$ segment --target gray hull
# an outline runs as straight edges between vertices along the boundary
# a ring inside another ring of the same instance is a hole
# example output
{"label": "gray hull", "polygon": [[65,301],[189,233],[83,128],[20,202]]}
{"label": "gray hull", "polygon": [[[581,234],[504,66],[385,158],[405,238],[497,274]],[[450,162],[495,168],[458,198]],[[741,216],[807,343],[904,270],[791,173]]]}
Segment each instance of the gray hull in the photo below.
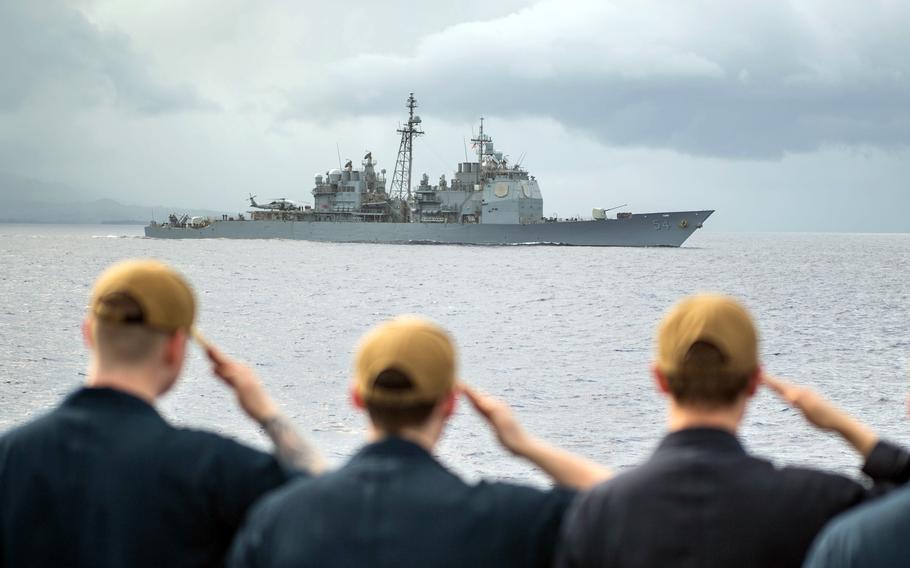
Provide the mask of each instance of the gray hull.
{"label": "gray hull", "polygon": [[621,246],[678,247],[712,214],[712,210],[698,211],[634,214],[624,219],[555,222],[522,225],[339,222],[279,221],[215,221],[203,228],[183,228],[151,225],[145,228],[145,236],[155,238],[219,238],[252,239],[273,238],[336,242],[467,244],[480,245],[539,244],[589,246]]}

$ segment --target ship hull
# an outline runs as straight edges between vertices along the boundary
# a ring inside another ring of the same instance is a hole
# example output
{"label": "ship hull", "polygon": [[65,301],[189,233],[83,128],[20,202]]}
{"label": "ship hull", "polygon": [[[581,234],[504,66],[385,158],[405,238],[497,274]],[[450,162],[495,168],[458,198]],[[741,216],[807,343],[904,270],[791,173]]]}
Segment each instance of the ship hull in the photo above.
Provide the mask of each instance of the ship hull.
{"label": "ship hull", "polygon": [[711,210],[634,214],[627,218],[586,221],[564,221],[522,225],[340,222],[219,220],[200,228],[153,225],[145,227],[145,236],[155,238],[176,238],[289,239],[334,242],[461,244],[482,245],[546,244],[551,245],[647,247],[679,247],[712,214]]}

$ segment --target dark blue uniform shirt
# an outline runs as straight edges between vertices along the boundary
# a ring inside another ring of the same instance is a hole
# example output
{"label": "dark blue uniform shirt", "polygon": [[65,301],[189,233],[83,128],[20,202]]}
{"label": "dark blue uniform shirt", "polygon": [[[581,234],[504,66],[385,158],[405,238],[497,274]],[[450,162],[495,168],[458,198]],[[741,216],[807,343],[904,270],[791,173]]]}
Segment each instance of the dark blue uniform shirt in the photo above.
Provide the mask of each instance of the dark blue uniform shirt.
{"label": "dark blue uniform shirt", "polygon": [[139,398],[115,390],[83,388],[71,395],[56,409],[45,416],[5,434],[0,440],[0,566],[170,567],[220,565],[233,536],[254,499],[287,480],[287,474],[273,457],[211,433],[175,428],[164,421],[154,408]]}
{"label": "dark blue uniform shirt", "polygon": [[803,468],[778,468],[768,461],[747,454],[734,435],[721,430],[698,428],[674,432],[666,436],[648,462],[608,481],[580,497],[566,517],[559,564],[560,568],[601,567],[766,568],[799,567],[816,533],[835,515],[880,493],[884,488],[907,481],[910,470],[907,451],[880,441],[867,460],[864,470],[878,485],[871,490],[844,476]]}
{"label": "dark blue uniform shirt", "polygon": [[468,484],[447,470],[420,446],[396,437],[366,446],[338,471],[316,478],[293,483],[268,496],[255,509],[236,539],[229,564],[238,567],[470,567],[528,567],[550,565],[562,517],[574,493],[565,489],[542,490],[503,483]]}

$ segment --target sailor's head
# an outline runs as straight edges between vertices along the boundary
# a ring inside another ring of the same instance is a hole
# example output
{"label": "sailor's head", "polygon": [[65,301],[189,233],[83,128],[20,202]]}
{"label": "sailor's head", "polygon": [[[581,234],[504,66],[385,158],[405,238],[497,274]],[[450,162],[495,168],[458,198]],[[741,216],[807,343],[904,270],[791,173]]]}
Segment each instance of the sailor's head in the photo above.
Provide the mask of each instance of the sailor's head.
{"label": "sailor's head", "polygon": [[362,338],[355,356],[352,396],[355,406],[366,409],[373,427],[381,434],[397,434],[406,429],[427,428],[434,430],[437,437],[441,432],[441,427],[455,410],[457,355],[454,343],[448,333],[439,326],[425,319],[413,316],[403,316],[377,325]]}
{"label": "sailor's head", "polygon": [[740,303],[730,297],[713,294],[701,294],[684,298],[668,312],[658,328],[656,344],[656,359],[654,370],[660,388],[682,406],[712,409],[730,406],[754,394],[760,379],[760,365],[758,357],[758,335],[750,314]]}
{"label": "sailor's head", "polygon": [[94,355],[94,363],[99,370],[108,373],[128,371],[134,374],[142,375],[153,381],[159,395],[169,389],[179,375],[185,358],[187,339],[195,319],[196,303],[192,289],[186,280],[171,267],[155,260],[127,260],[111,266],[99,276],[92,290],[88,314],[83,327],[85,340]]}

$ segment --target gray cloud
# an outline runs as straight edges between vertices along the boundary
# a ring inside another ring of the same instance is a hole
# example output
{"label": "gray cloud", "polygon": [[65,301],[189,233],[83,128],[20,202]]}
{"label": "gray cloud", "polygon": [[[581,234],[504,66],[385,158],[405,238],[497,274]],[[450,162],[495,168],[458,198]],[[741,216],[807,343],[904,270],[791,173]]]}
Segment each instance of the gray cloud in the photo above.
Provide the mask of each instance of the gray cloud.
{"label": "gray cloud", "polygon": [[466,0],[309,2],[229,0],[158,0],[144,3],[115,0],[0,0],[0,192],[37,195],[41,186],[11,181],[3,173],[62,184],[60,203],[107,196],[129,203],[238,211],[248,193],[308,201],[313,175],[337,164],[336,142],[344,160],[371,149],[384,168],[392,168],[399,140],[395,130],[408,90],[417,92],[427,133],[415,147],[415,173],[450,174],[479,115],[484,114],[499,149],[523,162],[542,183],[547,214],[587,215],[593,206],[628,204],[636,211],[717,207],[709,230],[909,230],[904,212],[910,206],[907,90],[910,6],[906,3],[805,0],[659,2],[647,0]]}
{"label": "gray cloud", "polygon": [[547,117],[590,133],[606,144],[667,148],[690,154],[742,158],[779,158],[790,152],[810,152],[828,145],[904,147],[910,143],[910,62],[900,54],[910,53],[910,5],[901,3],[796,2],[738,3],[705,1],[682,4],[614,1],[573,2],[570,9],[562,1],[546,0],[515,14],[488,21],[460,24],[426,36],[411,54],[358,55],[326,67],[320,83],[297,92],[283,116],[306,119],[340,117],[351,114],[400,113],[406,90],[416,90],[425,107],[437,115],[462,120],[484,113],[506,117],[534,116]]}
{"label": "gray cloud", "polygon": [[4,76],[0,86],[0,112],[13,113],[27,106],[43,107],[57,111],[66,109],[79,110],[95,107],[111,106],[143,114],[150,114],[211,108],[212,103],[201,98],[188,83],[166,83],[157,79],[150,71],[148,62],[133,51],[128,36],[96,27],[77,9],[57,1],[30,0],[26,2],[0,1],[0,68]]}

